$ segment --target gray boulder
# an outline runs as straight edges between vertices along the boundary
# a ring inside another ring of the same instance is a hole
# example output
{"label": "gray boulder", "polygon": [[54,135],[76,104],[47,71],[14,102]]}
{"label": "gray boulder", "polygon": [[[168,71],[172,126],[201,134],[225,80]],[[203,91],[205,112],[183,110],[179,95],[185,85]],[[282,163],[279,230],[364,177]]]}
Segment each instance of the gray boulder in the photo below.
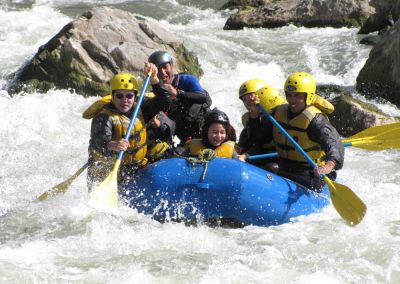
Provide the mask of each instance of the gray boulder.
{"label": "gray boulder", "polygon": [[10,93],[20,92],[41,91],[45,92],[52,88],[67,89],[74,90],[81,95],[103,95],[107,93],[109,80],[118,72],[130,72],[138,76],[144,77],[142,71],[144,63],[152,52],[156,50],[165,50],[171,53],[176,59],[175,68],[179,71],[191,73],[198,76],[202,74],[197,58],[186,50],[181,39],[166,30],[156,23],[125,11],[102,6],[87,12],[61,29],[62,30],[48,42],[40,48],[34,57],[16,73],[15,77],[8,89]]}
{"label": "gray boulder", "polygon": [[349,27],[362,25],[370,15],[374,14],[374,8],[370,6],[368,0],[266,0],[256,6],[252,1],[250,5],[243,6],[236,14],[229,17],[223,29],[241,29],[245,27],[257,28],[261,27],[266,28],[272,28],[279,27],[291,24],[308,27]]}
{"label": "gray boulder", "polygon": [[353,88],[345,87],[337,85],[317,85],[317,93],[321,96],[327,99],[334,105],[335,111],[331,114],[329,116],[330,121],[334,127],[338,130],[339,134],[344,137],[349,137],[367,128],[400,121],[399,119],[388,115],[379,110],[375,105],[365,102],[353,97],[351,94],[354,90]]}
{"label": "gray boulder", "polygon": [[231,0],[227,2],[220,8],[221,10],[228,9],[241,9],[244,7],[248,6],[253,7],[257,7],[262,5],[270,1],[266,0]]}
{"label": "gray boulder", "polygon": [[365,96],[371,98],[382,98],[400,107],[400,21],[397,21],[395,25],[387,32],[382,37],[373,47],[365,64],[361,70],[357,78],[357,90]]}
{"label": "gray boulder", "polygon": [[333,125],[343,137],[351,136],[367,128],[375,126],[397,122],[399,121],[398,119],[385,114],[372,104],[366,103],[347,95],[342,95],[335,98],[330,102],[335,106],[335,111],[330,116],[330,120]]}

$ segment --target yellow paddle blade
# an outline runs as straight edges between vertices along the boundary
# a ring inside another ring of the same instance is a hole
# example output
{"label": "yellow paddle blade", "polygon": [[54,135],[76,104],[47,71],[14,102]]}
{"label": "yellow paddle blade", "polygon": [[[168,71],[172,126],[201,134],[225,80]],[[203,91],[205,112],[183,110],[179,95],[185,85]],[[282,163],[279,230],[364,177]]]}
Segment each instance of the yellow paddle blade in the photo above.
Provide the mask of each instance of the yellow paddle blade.
{"label": "yellow paddle blade", "polygon": [[398,131],[400,128],[400,123],[391,123],[393,124],[389,124],[372,127],[366,129],[352,136],[345,139],[344,142],[351,142],[354,140],[360,139],[371,138],[371,139],[374,137],[379,136],[384,133],[390,131],[397,129]]}
{"label": "yellow paddle blade", "polygon": [[339,214],[349,225],[354,226],[361,222],[366,213],[367,209],[366,205],[363,202],[351,189],[344,185],[334,182],[325,175],[325,180],[328,185],[332,203],[334,207]]}
{"label": "yellow paddle blade", "polygon": [[118,190],[117,175],[121,160],[117,160],[112,171],[102,183],[97,186],[93,188],[90,194],[89,206],[98,207],[117,208],[118,204]]}
{"label": "yellow paddle blade", "polygon": [[87,162],[86,164],[82,166],[79,170],[66,180],[43,193],[37,198],[37,200],[42,201],[43,201],[50,197],[61,193],[65,193],[73,181],[85,170],[88,165]]}
{"label": "yellow paddle blade", "polygon": [[342,141],[345,143],[351,143],[351,145],[360,148],[370,150],[377,150],[396,149],[400,149],[400,128],[396,128],[387,131],[378,133],[374,136],[361,137],[355,138],[348,138]]}

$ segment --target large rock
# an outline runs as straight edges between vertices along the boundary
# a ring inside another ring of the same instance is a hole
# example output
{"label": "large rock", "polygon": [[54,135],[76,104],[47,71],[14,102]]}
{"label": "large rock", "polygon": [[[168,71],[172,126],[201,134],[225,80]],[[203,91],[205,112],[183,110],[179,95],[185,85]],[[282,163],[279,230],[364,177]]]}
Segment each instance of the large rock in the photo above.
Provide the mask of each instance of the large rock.
{"label": "large rock", "polygon": [[270,1],[266,0],[231,0],[227,2],[219,9],[241,9],[246,6],[257,7],[262,5]]}
{"label": "large rock", "polygon": [[357,78],[357,90],[368,98],[383,98],[400,107],[400,21],[397,21],[395,25],[387,32],[382,37],[373,47],[365,64],[361,70]]}
{"label": "large rock", "polygon": [[186,50],[181,39],[166,30],[156,23],[139,16],[121,10],[105,7],[101,7],[87,12],[77,19],[68,24],[46,44],[40,47],[36,55],[22,68],[17,73],[15,79],[9,88],[9,92],[31,91],[36,90],[45,92],[52,88],[70,89],[84,95],[102,95],[107,93],[109,81],[114,74],[120,72],[130,72],[143,77],[142,71],[144,63],[152,52],[156,50],[165,50],[171,53],[176,59],[176,69],[180,71],[189,72],[198,76],[202,73],[196,57]]}
{"label": "large rock", "polygon": [[380,33],[384,33],[388,29],[398,20],[400,11],[400,0],[370,0],[370,4],[375,8],[375,14],[371,15],[359,30],[359,34],[367,34],[373,32],[379,31]]}
{"label": "large rock", "polygon": [[374,8],[370,6],[368,0],[265,0],[260,2],[257,7],[251,0],[251,5],[245,5],[235,14],[229,17],[223,29],[240,29],[245,27],[260,28],[258,27],[271,28],[279,27],[291,24],[308,27],[344,27],[359,26],[364,23],[367,18],[374,13]]}
{"label": "large rock", "polygon": [[330,121],[334,127],[338,130],[339,134],[344,137],[349,137],[367,128],[400,121],[399,119],[385,114],[374,105],[370,103],[365,102],[353,97],[351,93],[354,89],[336,85],[317,85],[317,93],[321,96],[329,100],[335,106],[335,111],[331,114],[329,116]]}
{"label": "large rock", "polygon": [[330,120],[333,125],[343,137],[349,137],[367,128],[375,126],[397,122],[399,121],[398,119],[385,114],[372,104],[366,103],[356,99],[348,95],[344,95],[337,97],[331,101],[335,108],[335,110],[330,117]]}

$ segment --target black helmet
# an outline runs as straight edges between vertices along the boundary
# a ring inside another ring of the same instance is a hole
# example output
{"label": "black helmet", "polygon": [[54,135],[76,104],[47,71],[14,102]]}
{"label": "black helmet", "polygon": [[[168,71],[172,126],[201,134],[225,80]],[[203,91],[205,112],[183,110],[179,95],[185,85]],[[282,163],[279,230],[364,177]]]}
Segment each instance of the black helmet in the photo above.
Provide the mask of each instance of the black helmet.
{"label": "black helmet", "polygon": [[205,115],[205,125],[209,126],[212,123],[218,122],[223,124],[228,125],[230,124],[228,116],[222,111],[216,108],[215,108]]}
{"label": "black helmet", "polygon": [[171,54],[165,51],[155,51],[149,56],[148,60],[149,62],[154,64],[157,66],[168,63],[172,64],[173,60],[173,58]]}
{"label": "black helmet", "polygon": [[207,113],[204,118],[204,124],[202,128],[202,140],[204,145],[208,148],[214,149],[213,148],[213,146],[211,146],[208,140],[208,130],[212,123],[221,123],[224,127],[227,133],[225,141],[231,140],[231,128],[228,116],[222,111],[216,108],[214,108],[214,109]]}

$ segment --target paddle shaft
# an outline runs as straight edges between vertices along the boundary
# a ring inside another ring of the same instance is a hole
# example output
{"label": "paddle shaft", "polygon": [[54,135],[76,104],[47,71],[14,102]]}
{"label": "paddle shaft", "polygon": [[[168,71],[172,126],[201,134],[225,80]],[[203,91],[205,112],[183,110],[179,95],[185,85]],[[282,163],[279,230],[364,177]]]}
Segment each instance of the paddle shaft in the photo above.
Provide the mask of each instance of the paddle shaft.
{"label": "paddle shaft", "polygon": [[[308,162],[312,167],[313,169],[317,167],[316,163],[310,158],[307,154],[293,138],[287,132],[276,120],[273,116],[266,111],[261,105],[258,105],[259,110],[277,127],[280,131],[292,144],[302,155]],[[325,175],[321,175],[324,176],[325,178]]]}
{"label": "paddle shaft", "polygon": [[74,180],[88,167],[88,163],[85,163],[81,168],[76,171],[73,175],[63,182],[46,191],[40,195],[37,199],[40,201],[44,201],[45,200],[51,196],[53,196],[59,193],[65,193]]}
{"label": "paddle shaft", "polygon": [[[148,74],[146,77],[142,87],[140,95],[133,113],[128,127],[127,132],[124,138],[124,139],[129,141],[129,137],[130,137],[132,129],[134,125],[134,122],[137,116],[140,109],[141,104],[144,98],[145,93],[149,83],[150,77]],[[121,161],[124,153],[124,150],[120,150],[118,156],[117,160],[120,161]]]}
{"label": "paddle shaft", "polygon": [[[274,153],[262,154],[249,156],[248,155],[247,160],[253,160],[265,158],[274,158],[278,157],[278,153],[276,152],[272,152]],[[343,146],[346,147],[351,147],[353,143],[351,142],[342,142]]]}
{"label": "paddle shaft", "polygon": [[[394,124],[372,127],[364,130],[348,138],[343,139],[342,143],[344,147],[355,147],[363,149],[372,150],[400,149],[400,127],[399,123],[394,123]],[[272,153],[255,155],[247,157],[247,160],[253,160],[265,158],[273,158],[278,156],[276,152]]]}

